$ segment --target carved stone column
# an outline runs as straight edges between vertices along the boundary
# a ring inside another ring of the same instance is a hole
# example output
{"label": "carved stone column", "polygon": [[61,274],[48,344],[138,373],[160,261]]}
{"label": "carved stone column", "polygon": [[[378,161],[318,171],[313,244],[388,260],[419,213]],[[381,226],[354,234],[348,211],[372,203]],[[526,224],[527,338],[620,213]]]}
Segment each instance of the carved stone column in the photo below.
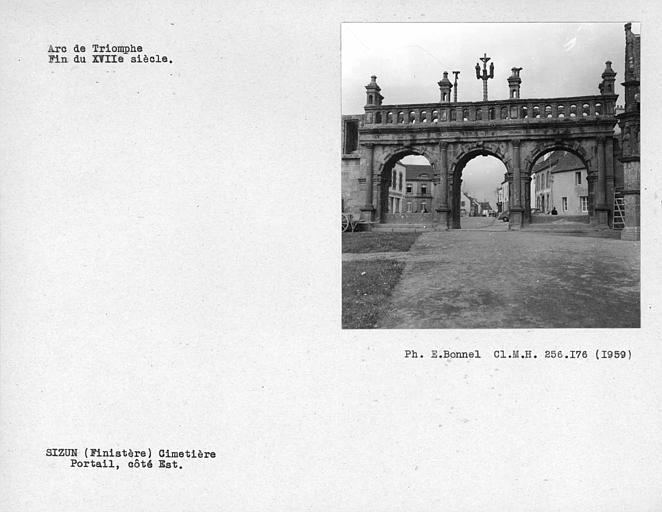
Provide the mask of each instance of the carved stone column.
{"label": "carved stone column", "polygon": [[383,177],[379,176],[375,179],[373,176],[373,203],[375,206],[374,220],[377,222],[384,222],[384,218],[383,214],[388,211],[387,200],[388,202],[388,194],[382,194],[382,178]]}
{"label": "carved stone column", "polygon": [[606,203],[606,174],[605,157],[604,153],[605,149],[605,137],[599,137],[597,141],[597,185],[595,189],[595,223],[599,225],[608,225],[608,213],[609,209]]}
{"label": "carved stone column", "polygon": [[438,224],[437,225],[437,230],[445,230],[450,227],[449,220],[450,207],[448,201],[448,187],[448,144],[444,142],[439,143],[440,154],[439,181],[434,191],[433,203],[433,207],[436,214]]}
{"label": "carved stone column", "polygon": [[523,224],[531,224],[531,185],[532,179],[530,175],[523,175],[521,178],[521,183],[523,199]]}
{"label": "carved stone column", "polygon": [[450,218],[450,229],[461,229],[461,216],[462,186],[462,178],[454,174],[452,184],[451,202],[450,209],[451,207]]}
{"label": "carved stone column", "polygon": [[613,137],[607,137],[605,143],[605,155],[606,177],[606,203],[609,209],[610,214],[609,217],[609,223],[612,228],[613,226],[614,196],[615,182],[614,155]]}
{"label": "carved stone column", "polygon": [[588,210],[589,218],[591,223],[596,223],[596,213],[595,206],[596,202],[595,197],[595,193],[597,186],[597,177],[596,173],[592,172],[592,173],[587,174],[588,204]]}
{"label": "carved stone column", "polygon": [[512,155],[513,177],[513,183],[509,217],[509,229],[513,230],[517,230],[521,229],[523,221],[522,192],[522,187],[520,161],[520,140],[516,139],[512,141]]}
{"label": "carved stone column", "polygon": [[624,174],[624,188],[623,192],[625,208],[625,216],[624,220],[625,226],[621,234],[621,240],[627,240],[636,241],[640,240],[640,163],[638,155],[637,157],[627,157],[623,158]]}
{"label": "carved stone column", "polygon": [[366,182],[364,206],[361,209],[361,219],[368,221],[373,221],[375,208],[373,202],[373,177],[374,155],[374,144],[370,143],[362,144],[365,149],[361,152],[368,157],[364,160],[362,157],[362,161],[366,161],[365,170],[365,178]]}

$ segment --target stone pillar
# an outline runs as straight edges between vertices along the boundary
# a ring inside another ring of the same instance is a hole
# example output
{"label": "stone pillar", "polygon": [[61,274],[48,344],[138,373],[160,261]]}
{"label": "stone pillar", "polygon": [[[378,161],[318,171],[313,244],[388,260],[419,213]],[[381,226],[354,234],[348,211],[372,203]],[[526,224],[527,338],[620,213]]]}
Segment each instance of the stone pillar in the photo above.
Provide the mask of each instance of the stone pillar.
{"label": "stone pillar", "polygon": [[384,222],[383,214],[387,211],[386,202],[389,194],[382,194],[382,181],[381,176],[376,178],[375,180],[373,176],[373,204],[375,205],[375,209],[374,218],[375,222]]}
{"label": "stone pillar", "polygon": [[595,223],[599,225],[606,226],[608,223],[608,213],[609,209],[606,202],[606,174],[605,157],[604,153],[605,149],[605,137],[599,137],[597,141],[597,185],[595,189]]}
{"label": "stone pillar", "polygon": [[629,159],[623,159],[624,175],[624,187],[623,191],[625,216],[624,221],[625,226],[621,233],[621,240],[627,240],[636,241],[640,240],[640,164],[639,157],[634,158],[630,157]]}
{"label": "stone pillar", "polygon": [[452,200],[451,205],[451,216],[450,229],[461,229],[461,212],[462,190],[462,179],[457,176],[453,176],[453,184],[452,182],[453,191],[451,195]]}
{"label": "stone pillar", "polygon": [[609,217],[609,225],[613,227],[614,198],[615,180],[614,157],[613,137],[606,137],[605,146],[605,155],[606,177],[606,203],[609,209],[610,214]]}
{"label": "stone pillar", "polygon": [[595,199],[595,192],[597,184],[597,178],[596,173],[587,174],[588,204],[588,212],[589,218],[591,223],[595,223],[596,212],[595,207],[596,202]]}
{"label": "stone pillar", "polygon": [[626,23],[625,28],[626,43],[625,48],[625,80],[622,84],[625,90],[625,112],[619,115],[619,124],[621,128],[623,146],[621,160],[623,164],[624,184],[623,194],[625,207],[625,227],[620,235],[622,240],[640,240],[640,147],[639,143],[640,135],[640,56],[639,45],[637,41],[638,36],[631,32],[631,23]]}
{"label": "stone pillar", "polygon": [[521,229],[523,221],[522,192],[522,181],[520,165],[520,141],[516,139],[512,141],[513,184],[509,218],[509,229],[513,230],[517,230]]}
{"label": "stone pillar", "polygon": [[523,192],[523,224],[531,224],[531,185],[532,179],[530,175],[524,175],[521,179],[521,184]]}
{"label": "stone pillar", "polygon": [[361,209],[361,219],[368,221],[373,221],[375,208],[373,202],[373,177],[374,155],[374,145],[370,143],[363,144],[365,149],[364,153],[367,152],[367,162],[365,170],[365,176],[366,184],[364,205]]}
{"label": "stone pillar", "polygon": [[448,200],[448,144],[444,142],[439,143],[440,152],[439,181],[434,190],[433,205],[433,210],[436,214],[438,230],[445,230],[449,228],[449,216],[450,210]]}

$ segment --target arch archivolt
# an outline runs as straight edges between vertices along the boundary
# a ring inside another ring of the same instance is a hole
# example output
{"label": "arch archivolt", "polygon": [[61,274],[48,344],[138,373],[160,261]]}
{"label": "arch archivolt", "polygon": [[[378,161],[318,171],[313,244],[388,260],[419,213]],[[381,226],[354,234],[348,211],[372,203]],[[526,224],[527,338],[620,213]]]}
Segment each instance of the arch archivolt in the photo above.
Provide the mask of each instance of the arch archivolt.
{"label": "arch archivolt", "polygon": [[423,156],[431,163],[434,175],[439,172],[437,145],[399,145],[397,146],[382,146],[380,152],[377,156],[378,165],[375,165],[375,172],[377,179],[381,178],[386,170],[394,165],[400,159],[410,155],[418,155]]}
{"label": "arch archivolt", "polygon": [[546,153],[556,150],[562,150],[570,152],[574,154],[580,158],[586,167],[588,175],[590,175],[597,171],[594,161],[597,150],[597,146],[593,140],[589,141],[576,141],[550,141],[534,143],[526,143],[523,153],[524,159],[522,169],[528,175],[530,175],[534,165],[539,158]]}
{"label": "arch archivolt", "polygon": [[512,162],[511,153],[509,149],[510,144],[505,141],[491,142],[477,141],[479,142],[456,144],[453,149],[453,157],[450,158],[448,168],[450,177],[454,176],[457,171],[462,169],[467,162],[476,156],[494,156],[503,162],[509,174],[512,168]]}

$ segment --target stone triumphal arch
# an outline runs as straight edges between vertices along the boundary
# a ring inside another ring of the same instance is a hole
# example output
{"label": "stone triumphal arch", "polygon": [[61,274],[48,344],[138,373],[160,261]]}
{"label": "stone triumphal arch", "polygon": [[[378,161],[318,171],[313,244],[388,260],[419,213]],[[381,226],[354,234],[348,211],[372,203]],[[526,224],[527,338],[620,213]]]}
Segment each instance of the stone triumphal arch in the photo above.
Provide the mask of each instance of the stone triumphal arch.
{"label": "stone triumphal arch", "polygon": [[[614,192],[616,152],[614,128],[617,122],[615,111],[617,96],[614,92],[615,73],[608,60],[599,85],[600,95],[525,99],[520,98],[520,68],[512,68],[512,74],[508,79],[510,98],[503,100],[488,100],[485,84],[483,102],[457,102],[457,98],[451,101],[451,83],[445,71],[439,83],[440,99],[439,103],[385,105],[375,75],[366,87],[366,103],[363,115],[343,116],[343,173],[357,175],[355,183],[348,185],[344,206],[360,211],[364,221],[385,222],[387,218],[388,189],[391,183],[394,164],[406,155],[422,155],[428,159],[433,177],[431,212],[418,214],[418,222],[422,218],[439,229],[460,228],[460,202],[462,171],[470,160],[479,155],[496,157],[505,165],[510,229],[518,229],[531,221],[531,205],[530,188],[532,170],[536,160],[549,151],[560,149],[575,154],[587,168],[589,220],[593,223],[606,225],[611,222]],[[483,65],[483,81],[487,82],[486,58]]]}

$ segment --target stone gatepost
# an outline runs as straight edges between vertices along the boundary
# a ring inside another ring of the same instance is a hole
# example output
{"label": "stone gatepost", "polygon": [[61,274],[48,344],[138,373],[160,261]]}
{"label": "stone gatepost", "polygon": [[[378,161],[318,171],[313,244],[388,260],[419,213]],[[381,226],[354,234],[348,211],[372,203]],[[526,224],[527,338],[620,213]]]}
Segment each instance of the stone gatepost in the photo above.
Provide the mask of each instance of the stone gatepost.
{"label": "stone gatepost", "polygon": [[434,190],[433,205],[437,224],[435,230],[447,230],[450,226],[450,208],[448,202],[448,197],[449,193],[448,186],[448,144],[443,142],[439,144],[440,155],[439,178],[438,183]]}
{"label": "stone gatepost", "polygon": [[622,84],[625,90],[625,112],[618,116],[622,135],[622,157],[624,180],[623,194],[625,210],[624,228],[621,233],[621,239],[639,241],[640,237],[640,109],[640,35],[631,32],[631,23],[626,23],[625,28],[626,45],[625,50],[625,80]]}
{"label": "stone gatepost", "polygon": [[595,214],[594,221],[596,225],[607,226],[608,224],[608,214],[610,209],[607,204],[606,197],[606,169],[604,152],[605,152],[605,137],[599,137],[597,141],[597,176],[594,200],[595,198]]}
{"label": "stone gatepost", "polygon": [[361,146],[361,169],[365,177],[365,194],[364,205],[360,208],[361,212],[361,219],[370,222],[374,221],[374,215],[375,209],[373,199],[373,178],[374,156],[374,144],[370,143],[366,143]]}
{"label": "stone gatepost", "polygon": [[623,191],[625,216],[624,221],[625,226],[621,233],[621,240],[639,241],[641,236],[640,231],[640,163],[639,158],[633,159],[630,158],[623,158],[624,183],[624,187]]}

